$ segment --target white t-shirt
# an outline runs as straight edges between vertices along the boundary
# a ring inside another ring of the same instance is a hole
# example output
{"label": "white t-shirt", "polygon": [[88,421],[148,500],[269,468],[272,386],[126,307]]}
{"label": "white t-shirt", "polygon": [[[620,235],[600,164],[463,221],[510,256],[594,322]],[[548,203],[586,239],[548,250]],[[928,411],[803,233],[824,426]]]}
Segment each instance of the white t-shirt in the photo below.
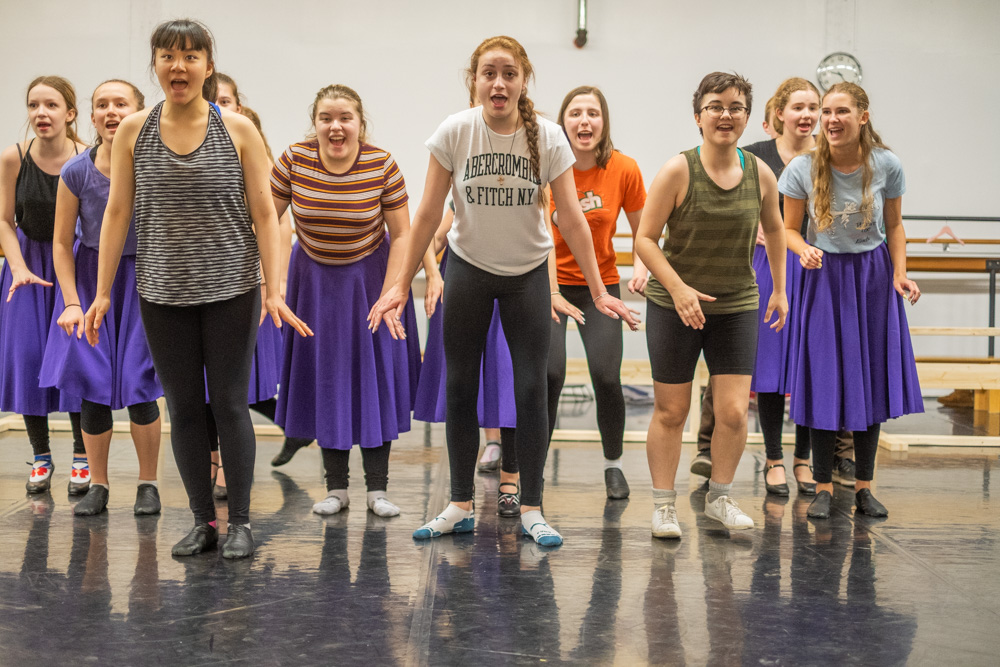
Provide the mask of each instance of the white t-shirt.
{"label": "white t-shirt", "polygon": [[539,202],[540,189],[572,167],[575,157],[561,127],[543,118],[538,118],[539,134],[540,175],[532,172],[526,133],[520,126],[514,135],[500,135],[487,128],[481,108],[473,108],[450,116],[443,122],[425,144],[440,164],[453,173],[452,194],[455,204],[455,221],[448,235],[449,247],[461,258],[479,268],[498,275],[521,275],[542,263],[553,246]]}

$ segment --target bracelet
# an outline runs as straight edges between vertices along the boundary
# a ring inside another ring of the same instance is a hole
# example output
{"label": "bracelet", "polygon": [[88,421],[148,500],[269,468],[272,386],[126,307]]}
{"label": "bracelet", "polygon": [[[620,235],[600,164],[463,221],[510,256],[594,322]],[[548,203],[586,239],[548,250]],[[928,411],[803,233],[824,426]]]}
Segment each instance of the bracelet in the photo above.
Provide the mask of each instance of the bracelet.
{"label": "bracelet", "polygon": [[69,308],[74,306],[79,307],[80,307],[82,311],[82,306],[78,303],[70,303],[72,304],[67,304],[64,308],[63,312]]}
{"label": "bracelet", "polygon": [[605,291],[600,294],[595,298],[593,300],[596,304],[596,301],[603,297],[608,296],[609,296],[609,292]]}
{"label": "bracelet", "polygon": [[550,292],[550,296],[560,295],[561,293],[561,291],[552,291],[554,292]]}

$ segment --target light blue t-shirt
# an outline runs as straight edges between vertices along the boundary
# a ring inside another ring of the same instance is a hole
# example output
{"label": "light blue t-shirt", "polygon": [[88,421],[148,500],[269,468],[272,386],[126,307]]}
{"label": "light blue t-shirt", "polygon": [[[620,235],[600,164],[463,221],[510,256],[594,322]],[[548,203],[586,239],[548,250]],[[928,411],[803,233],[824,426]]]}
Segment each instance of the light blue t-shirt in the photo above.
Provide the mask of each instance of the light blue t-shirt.
{"label": "light blue t-shirt", "polygon": [[[875,148],[871,156],[873,171],[870,191],[874,199],[870,226],[865,229],[859,229],[864,220],[862,206],[862,167],[847,175],[832,169],[831,200],[832,226],[821,233],[817,232],[813,203],[811,199],[808,206],[810,221],[807,234],[807,241],[825,252],[840,253],[858,253],[870,251],[885,242],[884,204],[886,199],[899,198],[905,191],[905,179],[900,160],[891,151]],[[780,192],[786,197],[803,200],[810,199],[812,192],[811,168],[812,155],[806,154],[795,157],[782,172],[778,183]]]}

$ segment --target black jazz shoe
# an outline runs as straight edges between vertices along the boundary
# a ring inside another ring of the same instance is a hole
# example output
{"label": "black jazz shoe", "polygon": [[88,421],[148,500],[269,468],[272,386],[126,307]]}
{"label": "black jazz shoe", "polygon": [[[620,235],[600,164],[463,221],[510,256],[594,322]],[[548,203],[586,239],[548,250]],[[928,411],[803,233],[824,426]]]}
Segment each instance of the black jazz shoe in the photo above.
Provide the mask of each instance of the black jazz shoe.
{"label": "black jazz shoe", "polygon": [[274,468],[287,464],[300,449],[311,444],[312,440],[305,438],[292,438],[286,437],[282,447],[278,454],[272,459],[271,464]]}
{"label": "black jazz shoe", "polygon": [[622,470],[618,468],[607,468],[604,472],[606,488],[606,494],[609,499],[625,499],[629,497],[630,489]]}
{"label": "black jazz shoe", "polygon": [[76,516],[92,516],[100,514],[106,510],[106,506],[109,498],[109,489],[103,486],[91,484],[88,490],[81,500],[76,504],[73,511]]}
{"label": "black jazz shoe", "polygon": [[177,556],[187,556],[194,555],[215,547],[218,540],[218,530],[209,523],[196,524],[184,538],[173,546],[172,551],[172,555]]}
{"label": "black jazz shoe", "polygon": [[136,498],[134,505],[134,515],[152,515],[159,514],[161,510],[161,505],[157,487],[152,484],[142,484],[137,487]]}
{"label": "black jazz shoe", "polygon": [[832,500],[832,495],[827,491],[820,491],[816,496],[809,506],[807,513],[808,517],[820,519],[828,519],[830,516]]}
{"label": "black jazz shoe", "polygon": [[884,505],[875,499],[870,489],[864,488],[856,491],[856,506],[858,511],[867,516],[879,518],[888,516],[888,512]]}
{"label": "black jazz shoe", "polygon": [[228,537],[222,549],[222,557],[229,559],[238,559],[248,557],[254,553],[255,547],[251,530],[249,525],[241,525],[229,524],[228,529]]}

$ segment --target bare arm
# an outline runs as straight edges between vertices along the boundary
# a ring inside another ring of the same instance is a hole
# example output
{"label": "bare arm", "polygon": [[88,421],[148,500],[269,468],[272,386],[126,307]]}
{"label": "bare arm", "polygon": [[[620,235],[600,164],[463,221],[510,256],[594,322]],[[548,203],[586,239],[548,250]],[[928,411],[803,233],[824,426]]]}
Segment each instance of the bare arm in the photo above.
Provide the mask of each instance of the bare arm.
{"label": "bare arm", "polygon": [[[373,334],[384,321],[394,339],[406,336],[399,318],[408,297],[409,289],[418,266],[432,240],[440,221],[440,214],[451,183],[452,173],[446,169],[431,154],[429,161],[423,196],[418,207],[409,234],[402,260],[392,285],[372,308],[367,319]],[[389,273],[386,280],[390,280]]]}
{"label": "bare arm", "polygon": [[648,281],[648,270],[636,251],[635,242],[643,209],[641,208],[635,211],[625,213],[631,229],[633,241],[633,250],[632,254],[633,266],[633,276],[628,283],[628,288],[630,292],[644,295],[646,285]]}
{"label": "bare arm", "polygon": [[893,287],[900,295],[909,300],[911,304],[915,304],[920,296],[920,290],[915,281],[908,279],[906,268],[906,244],[905,233],[902,222],[901,197],[886,199],[884,205],[884,220],[888,248],[893,265]]}
{"label": "bare arm", "polygon": [[652,274],[670,294],[676,311],[684,324],[696,329],[702,329],[706,321],[699,301],[714,301],[715,297],[700,293],[684,283],[660,250],[659,241],[668,220],[687,192],[689,176],[686,158],[679,154],[664,164],[651,184],[645,206],[641,216],[635,242],[635,250]]}
{"label": "bare arm", "polygon": [[282,320],[288,323],[302,336],[312,335],[312,331],[285,304],[280,292],[282,252],[279,239],[278,218],[272,198],[269,178],[270,172],[270,163],[260,134],[249,120],[239,115],[226,113],[223,117],[230,134],[237,137],[244,178],[246,199],[250,216],[254,223],[266,290],[266,308],[276,327],[281,327]]}
{"label": "bare arm", "polygon": [[8,302],[18,287],[29,284],[37,284],[51,287],[51,283],[43,280],[28,269],[21,253],[14,220],[16,179],[21,165],[16,146],[10,146],[0,154],[0,244],[12,274],[12,284],[6,298]]}
{"label": "bare arm", "polygon": [[78,338],[82,337],[84,330],[84,309],[77,290],[73,247],[75,239],[75,230],[79,209],[79,200],[69,189],[60,177],[58,189],[54,225],[53,244],[52,248],[54,269],[63,297],[65,308],[57,317],[57,324],[71,336],[75,326]]}
{"label": "bare arm", "polygon": [[787,247],[800,257],[800,264],[807,269],[816,269],[822,267],[822,250],[806,243],[800,232],[801,223],[805,214],[806,200],[790,198],[787,194],[784,198],[784,223]]}
{"label": "bare arm", "polygon": [[786,277],[786,259],[787,251],[784,230],[779,209],[777,181],[772,171],[761,159],[755,158],[758,162],[762,197],[760,228],[763,232],[765,249],[767,253],[773,283],[773,287],[763,321],[769,322],[773,313],[777,312],[778,318],[771,328],[779,332],[784,326],[788,311],[787,295],[785,291]]}
{"label": "bare arm", "polygon": [[138,112],[128,116],[120,124],[112,147],[111,172],[112,176],[108,203],[106,207],[101,229],[99,251],[97,288],[95,298],[85,315],[87,340],[92,345],[96,345],[99,339],[99,329],[110,306],[110,291],[122,254],[134,205],[135,186],[133,152],[136,139],[148,112]]}
{"label": "bare arm", "polygon": [[638,322],[632,315],[638,313],[627,308],[622,301],[608,294],[602,282],[589,225],[586,220],[576,196],[575,184],[572,169],[568,169],[550,182],[552,197],[557,209],[560,213],[559,222],[559,229],[584,275],[596,307],[602,313],[614,319],[623,319],[632,330],[637,330]]}
{"label": "bare arm", "polygon": [[[556,322],[560,322],[559,317],[560,312],[574,319],[581,325],[585,325],[585,319],[581,310],[569,302],[561,295],[558,278],[556,250],[554,246],[548,255],[547,266],[549,279],[551,303],[551,317]],[[546,207],[546,221],[550,236],[554,238],[551,208]],[[549,198],[551,199],[551,192]]]}

